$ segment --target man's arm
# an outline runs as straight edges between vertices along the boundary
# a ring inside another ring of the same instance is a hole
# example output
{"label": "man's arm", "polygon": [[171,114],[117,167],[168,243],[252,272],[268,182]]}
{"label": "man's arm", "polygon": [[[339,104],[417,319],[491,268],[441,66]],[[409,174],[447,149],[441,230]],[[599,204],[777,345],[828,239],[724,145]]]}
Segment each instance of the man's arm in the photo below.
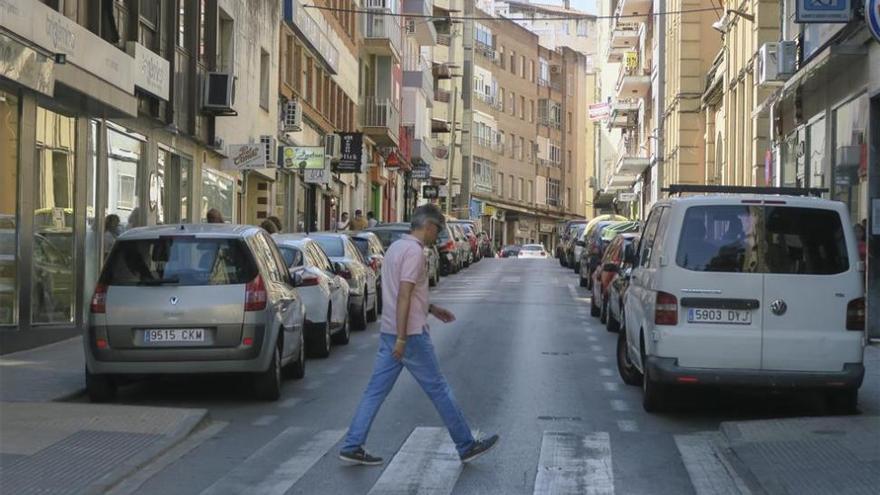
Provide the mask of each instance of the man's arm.
{"label": "man's arm", "polygon": [[401,360],[405,349],[407,334],[407,327],[412,295],[415,285],[414,283],[401,280],[397,298],[396,317],[397,338],[393,354],[396,359]]}

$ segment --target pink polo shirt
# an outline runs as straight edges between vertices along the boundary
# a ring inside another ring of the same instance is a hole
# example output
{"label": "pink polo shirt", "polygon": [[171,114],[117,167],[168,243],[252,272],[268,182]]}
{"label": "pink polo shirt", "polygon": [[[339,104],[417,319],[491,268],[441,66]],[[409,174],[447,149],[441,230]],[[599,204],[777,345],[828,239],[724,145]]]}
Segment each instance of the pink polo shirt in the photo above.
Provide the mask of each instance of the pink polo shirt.
{"label": "pink polo shirt", "polygon": [[406,234],[392,244],[386,252],[382,269],[382,286],[383,308],[381,324],[381,333],[397,334],[396,316],[397,312],[396,304],[401,282],[410,282],[415,284],[412,294],[407,329],[407,335],[414,335],[423,333],[423,329],[427,329],[427,320],[429,304],[428,300],[429,290],[425,258],[422,244],[416,237]]}

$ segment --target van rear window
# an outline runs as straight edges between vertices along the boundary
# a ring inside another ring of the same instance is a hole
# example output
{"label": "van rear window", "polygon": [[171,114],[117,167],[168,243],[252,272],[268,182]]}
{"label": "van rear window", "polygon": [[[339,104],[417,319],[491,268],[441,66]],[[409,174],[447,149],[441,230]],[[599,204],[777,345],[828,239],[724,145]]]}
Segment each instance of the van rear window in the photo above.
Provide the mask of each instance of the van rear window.
{"label": "van rear window", "polygon": [[256,277],[258,270],[246,244],[241,239],[220,239],[170,236],[157,239],[120,240],[115,243],[101,276],[102,283],[115,286],[158,285],[177,285],[184,286],[245,284]]}
{"label": "van rear window", "polygon": [[768,206],[729,206],[696,206],[687,209],[682,229],[676,259],[678,265],[691,271],[823,275],[841,273],[850,269],[842,222],[836,211],[811,208]]}

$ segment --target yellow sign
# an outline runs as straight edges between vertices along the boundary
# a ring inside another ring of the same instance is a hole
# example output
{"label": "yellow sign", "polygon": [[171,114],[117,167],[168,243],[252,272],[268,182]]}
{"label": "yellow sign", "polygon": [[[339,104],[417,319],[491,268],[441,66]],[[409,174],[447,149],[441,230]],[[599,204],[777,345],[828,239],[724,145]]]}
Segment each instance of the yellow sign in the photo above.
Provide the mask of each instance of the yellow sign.
{"label": "yellow sign", "polygon": [[485,215],[490,216],[494,216],[496,212],[497,211],[495,207],[484,203],[482,209],[482,214]]}
{"label": "yellow sign", "polygon": [[626,51],[625,54],[625,67],[628,69],[633,69],[637,68],[638,64],[638,52],[634,51]]}

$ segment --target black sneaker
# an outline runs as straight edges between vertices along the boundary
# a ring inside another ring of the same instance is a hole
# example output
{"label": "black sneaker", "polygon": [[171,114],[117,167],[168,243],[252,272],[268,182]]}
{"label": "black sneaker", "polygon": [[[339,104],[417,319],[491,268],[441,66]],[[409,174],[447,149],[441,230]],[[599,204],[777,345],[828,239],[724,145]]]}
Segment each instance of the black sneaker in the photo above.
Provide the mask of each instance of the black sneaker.
{"label": "black sneaker", "polygon": [[499,439],[499,435],[496,434],[484,439],[475,442],[473,446],[460,457],[462,463],[467,463],[476,459],[491,450],[497,443]]}
{"label": "black sneaker", "polygon": [[383,464],[383,459],[380,457],[372,456],[366,452],[363,448],[358,448],[357,450],[349,452],[340,452],[339,457],[342,461],[348,462],[354,464],[372,466]]}

